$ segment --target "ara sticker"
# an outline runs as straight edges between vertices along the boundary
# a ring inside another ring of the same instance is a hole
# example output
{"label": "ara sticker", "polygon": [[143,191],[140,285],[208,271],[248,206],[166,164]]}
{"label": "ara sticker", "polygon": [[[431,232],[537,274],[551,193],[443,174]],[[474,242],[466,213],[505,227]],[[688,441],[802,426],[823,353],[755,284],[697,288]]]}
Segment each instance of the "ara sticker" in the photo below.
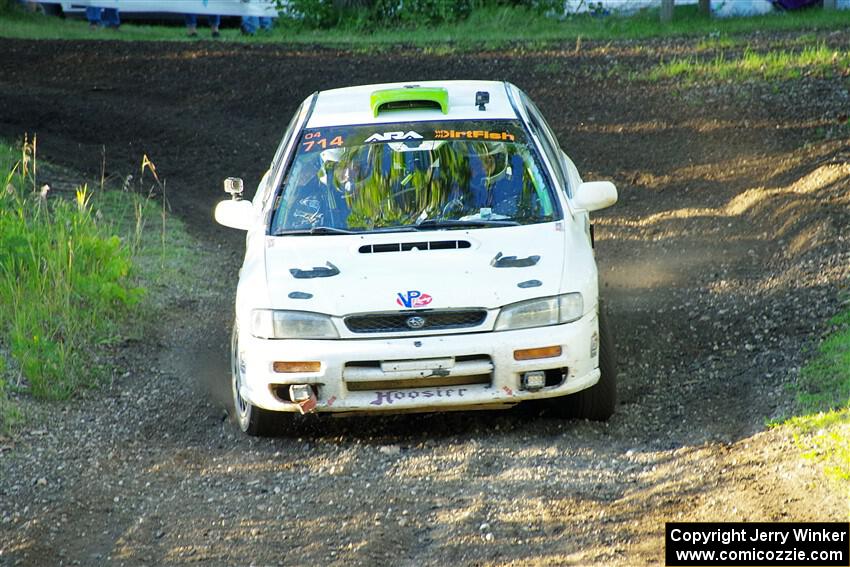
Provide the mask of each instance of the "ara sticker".
{"label": "ara sticker", "polygon": [[423,136],[413,131],[404,132],[402,131],[396,131],[392,132],[387,132],[382,134],[376,133],[368,137],[364,143],[395,141],[401,141],[415,139],[423,139]]}
{"label": "ara sticker", "polygon": [[433,298],[429,295],[416,290],[410,290],[404,293],[397,293],[396,303],[401,306],[407,308],[417,308],[426,306],[432,302]]}

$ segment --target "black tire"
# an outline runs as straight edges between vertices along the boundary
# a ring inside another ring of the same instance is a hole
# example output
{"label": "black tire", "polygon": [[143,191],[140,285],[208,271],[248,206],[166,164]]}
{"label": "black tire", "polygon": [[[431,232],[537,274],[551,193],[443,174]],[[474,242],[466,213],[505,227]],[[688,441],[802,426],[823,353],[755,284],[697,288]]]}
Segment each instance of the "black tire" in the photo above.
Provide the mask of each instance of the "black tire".
{"label": "black tire", "polygon": [[238,342],[238,329],[234,323],[231,345],[231,385],[233,410],[232,414],[237,425],[243,432],[250,436],[258,436],[262,437],[271,435],[274,431],[277,419],[277,413],[257,407],[242,398],[239,393],[239,386],[243,370],[239,355]]}
{"label": "black tire", "polygon": [[615,412],[617,400],[617,368],[613,337],[610,330],[604,305],[600,302],[599,309],[599,359],[601,375],[599,380],[594,386],[565,397],[552,401],[561,404],[559,411],[564,417],[570,417],[595,421],[607,421]]}

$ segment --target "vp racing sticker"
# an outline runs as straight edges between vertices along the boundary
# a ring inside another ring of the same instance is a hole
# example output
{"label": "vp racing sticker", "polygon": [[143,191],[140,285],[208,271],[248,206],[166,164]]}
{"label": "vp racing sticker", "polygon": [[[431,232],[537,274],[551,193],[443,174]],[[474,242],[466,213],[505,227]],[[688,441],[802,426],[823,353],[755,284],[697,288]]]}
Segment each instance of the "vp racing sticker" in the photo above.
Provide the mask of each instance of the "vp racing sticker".
{"label": "vp racing sticker", "polygon": [[396,303],[401,306],[407,308],[418,308],[426,306],[432,302],[433,298],[429,295],[416,290],[410,290],[403,293],[397,293]]}

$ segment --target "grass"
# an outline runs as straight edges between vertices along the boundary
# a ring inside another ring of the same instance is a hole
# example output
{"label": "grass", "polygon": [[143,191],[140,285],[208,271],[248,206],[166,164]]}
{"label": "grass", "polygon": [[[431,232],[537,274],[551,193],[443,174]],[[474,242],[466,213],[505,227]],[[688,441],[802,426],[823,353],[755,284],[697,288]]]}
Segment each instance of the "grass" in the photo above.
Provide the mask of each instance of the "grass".
{"label": "grass", "polygon": [[[189,238],[178,223],[166,215],[161,203],[131,190],[113,191],[82,185],[69,197],[58,196],[38,183],[37,143],[25,140],[19,148],[0,142],[0,172],[3,176],[0,197],[0,430],[8,431],[23,419],[20,411],[9,394],[27,392],[40,399],[66,399],[111,377],[107,348],[143,331],[156,312],[156,298],[148,298],[145,287],[160,285],[163,279],[170,281],[178,266],[187,266]],[[150,181],[154,190],[163,189],[149,160],[142,170],[141,182]]]}
{"label": "grass", "polygon": [[736,48],[741,45],[741,40],[717,33],[699,41],[695,47],[697,51],[712,51]]}
{"label": "grass", "polygon": [[739,57],[727,57],[723,52],[711,60],[701,60],[693,57],[679,58],[661,64],[650,70],[646,76],[648,80],[677,79],[688,81],[710,80],[717,81],[758,79],[769,80],[788,80],[808,76],[827,78],[850,75],[850,50],[834,50],[822,44],[797,50],[775,50],[762,53],[746,48]]}
{"label": "grass", "polygon": [[[421,47],[450,44],[454,50],[476,50],[521,44],[528,49],[544,48],[560,42],[574,42],[579,38],[600,40],[640,39],[676,36],[716,37],[768,31],[845,29],[850,23],[850,11],[828,11],[817,10],[718,20],[700,16],[695,6],[678,6],[673,23],[660,24],[657,10],[646,10],[631,16],[594,17],[588,14],[574,15],[559,20],[516,7],[477,10],[465,21],[431,27],[410,28],[395,26],[379,29],[365,30],[354,25],[327,30],[309,29],[290,19],[281,19],[275,30],[248,38],[242,37],[236,29],[224,29],[220,42],[263,42],[319,45],[380,50],[381,46],[410,45]],[[101,39],[140,41],[189,41],[182,26],[141,26],[128,23],[123,25],[120,31],[90,30],[85,21],[47,17],[16,11],[0,15],[0,37],[38,39]],[[703,46],[710,49],[711,41],[719,45],[731,45],[734,39],[713,39]]]}
{"label": "grass", "polygon": [[800,411],[798,415],[787,420],[784,424],[791,428],[797,443],[803,451],[804,456],[822,464],[827,475],[844,482],[850,481],[850,307],[830,321],[836,328],[835,332],[825,339],[820,346],[816,357],[802,369],[797,389],[797,400]]}

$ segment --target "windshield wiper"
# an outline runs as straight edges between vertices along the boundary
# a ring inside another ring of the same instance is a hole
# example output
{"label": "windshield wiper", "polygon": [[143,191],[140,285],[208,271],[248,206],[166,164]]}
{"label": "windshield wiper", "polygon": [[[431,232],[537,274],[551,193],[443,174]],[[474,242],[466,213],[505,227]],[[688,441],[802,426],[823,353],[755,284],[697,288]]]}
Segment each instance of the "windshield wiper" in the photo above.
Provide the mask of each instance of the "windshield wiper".
{"label": "windshield wiper", "polygon": [[369,230],[362,231],[363,234],[376,233],[408,232],[415,232],[416,228],[411,226],[405,225],[399,226],[392,226],[376,228]]}
{"label": "windshield wiper", "polygon": [[475,228],[488,227],[511,226],[519,226],[518,222],[510,220],[496,220],[472,219],[468,220],[450,219],[443,219],[435,218],[433,219],[427,219],[415,225],[416,229],[420,230],[444,228]]}
{"label": "windshield wiper", "polygon": [[397,226],[376,228],[369,230],[350,230],[332,227],[314,227],[310,229],[279,230],[271,235],[275,236],[294,236],[327,235],[337,235],[342,234],[346,235],[394,232],[413,232],[417,230],[414,226]]}
{"label": "windshield wiper", "polygon": [[348,234],[354,234],[356,232],[333,227],[314,227],[309,229],[303,229],[281,230],[274,232],[273,236],[314,235],[325,235]]}

